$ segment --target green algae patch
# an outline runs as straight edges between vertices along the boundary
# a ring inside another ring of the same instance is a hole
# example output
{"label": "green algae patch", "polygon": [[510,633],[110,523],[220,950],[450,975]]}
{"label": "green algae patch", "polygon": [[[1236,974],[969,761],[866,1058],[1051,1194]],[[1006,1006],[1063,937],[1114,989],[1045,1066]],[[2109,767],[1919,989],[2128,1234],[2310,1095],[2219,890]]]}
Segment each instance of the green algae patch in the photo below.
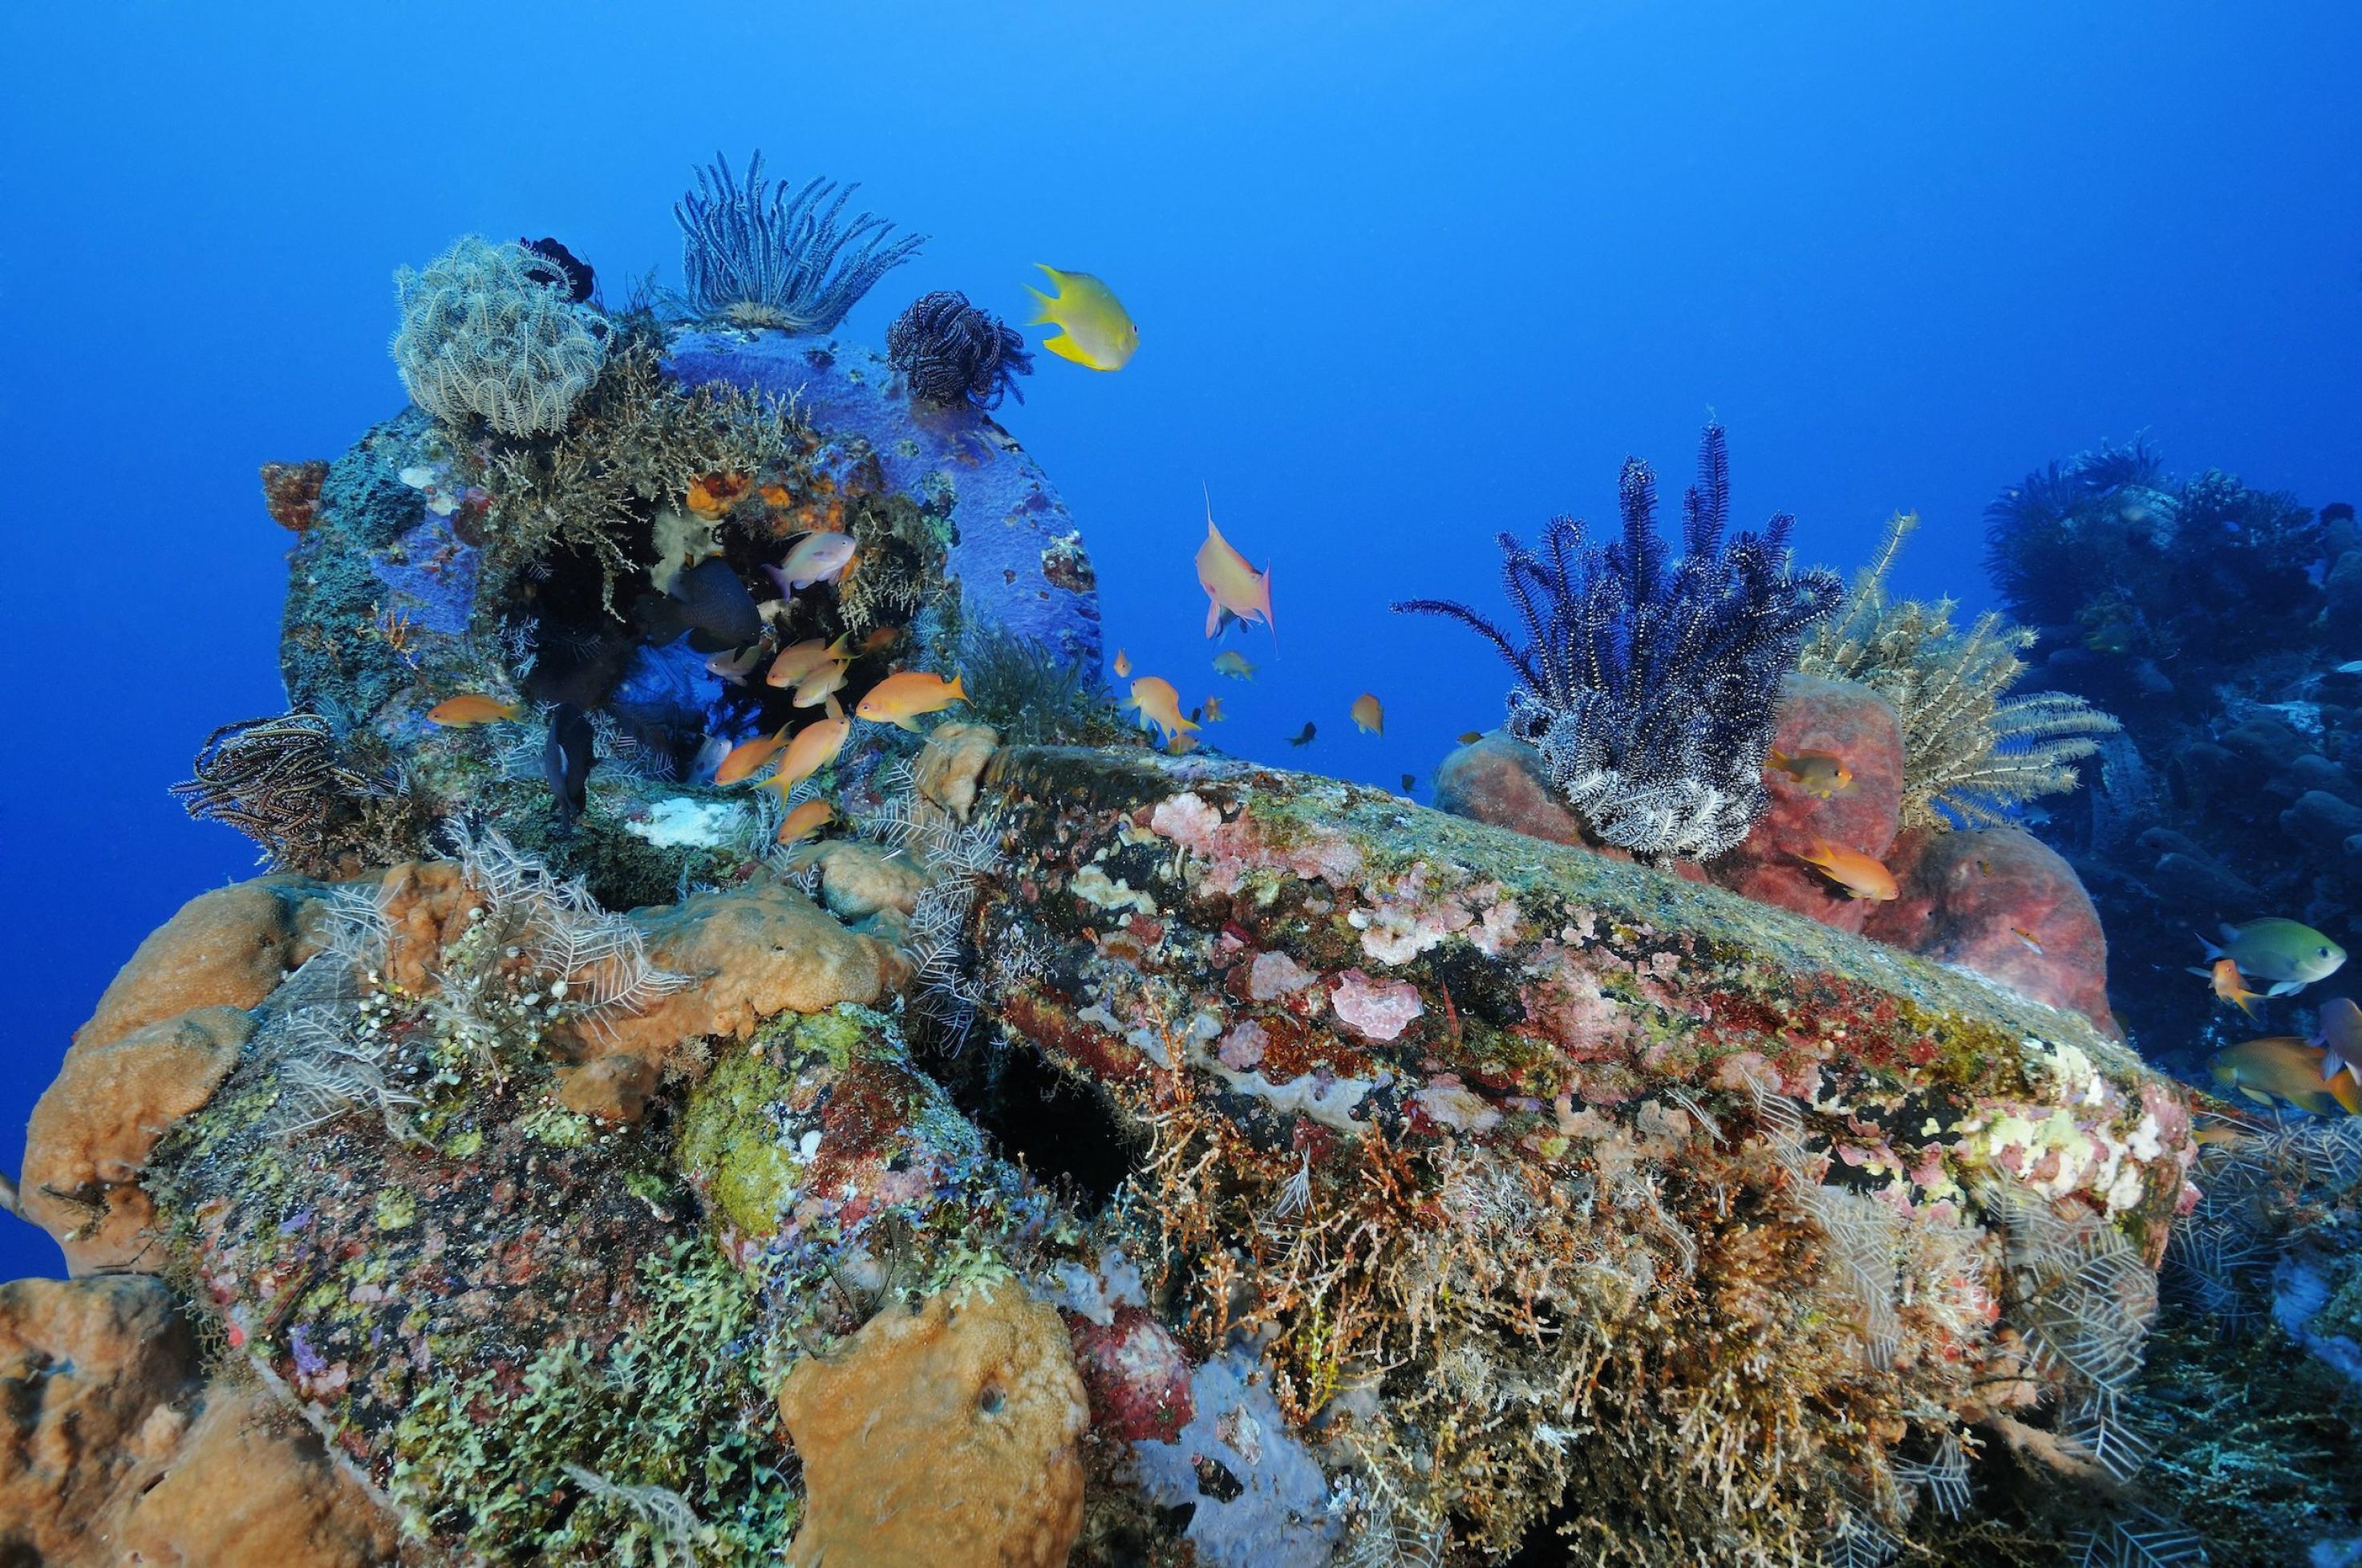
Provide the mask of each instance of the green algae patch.
{"label": "green algae patch", "polygon": [[[771,1426],[753,1289],[702,1239],[690,1237],[641,1262],[636,1320],[602,1347],[571,1336],[541,1349],[513,1386],[458,1363],[422,1385],[390,1435],[394,1459],[387,1493],[416,1530],[463,1544],[491,1561],[748,1564],[778,1562],[799,1518],[800,1502]],[[658,1507],[653,1488],[668,1493],[695,1517],[693,1525]]]}
{"label": "green algae patch", "polygon": [[767,1235],[777,1228],[779,1215],[793,1199],[807,1165],[795,1151],[781,1146],[768,1110],[788,1093],[792,1076],[773,1064],[767,1051],[733,1052],[717,1064],[691,1094],[683,1120],[679,1154],[681,1169],[718,1212],[743,1235]]}

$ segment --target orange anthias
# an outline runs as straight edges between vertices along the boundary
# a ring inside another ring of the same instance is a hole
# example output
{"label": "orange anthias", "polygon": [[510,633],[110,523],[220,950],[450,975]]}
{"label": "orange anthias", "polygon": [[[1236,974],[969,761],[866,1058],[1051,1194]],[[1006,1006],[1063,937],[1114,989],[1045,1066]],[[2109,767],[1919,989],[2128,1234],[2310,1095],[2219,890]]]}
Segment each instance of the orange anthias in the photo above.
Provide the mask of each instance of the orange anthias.
{"label": "orange anthias", "polygon": [[889,676],[868,690],[855,709],[855,716],[869,722],[885,723],[917,734],[919,727],[913,721],[921,715],[936,712],[966,699],[959,675],[947,680],[924,671],[906,671]]}
{"label": "orange anthias", "polygon": [[844,638],[832,645],[816,638],[783,649],[773,661],[766,677],[766,684],[774,688],[793,687],[826,664],[846,658]]}
{"label": "orange anthias", "polygon": [[1138,711],[1142,717],[1142,728],[1153,723],[1167,741],[1196,731],[1200,727],[1180,711],[1177,690],[1168,681],[1157,677],[1146,676],[1132,681],[1130,697],[1121,706]]}
{"label": "orange anthias", "polygon": [[1362,732],[1375,734],[1383,734],[1383,711],[1381,703],[1374,694],[1364,693],[1354,701],[1350,711],[1352,720]]}
{"label": "orange anthias", "polygon": [[713,783],[718,787],[726,787],[745,780],[757,772],[777,756],[785,743],[786,734],[783,729],[777,734],[758,736],[740,744],[725,755],[717,767]]}
{"label": "orange anthias", "polygon": [[1889,901],[1899,897],[1899,886],[1890,870],[1880,861],[1871,856],[1816,838],[1812,853],[1797,853],[1796,858],[1814,867],[1853,899]]}
{"label": "orange anthias", "polygon": [[1246,559],[1222,537],[1211,516],[1209,499],[1207,520],[1208,533],[1195,558],[1198,580],[1210,597],[1205,632],[1209,638],[1220,633],[1225,613],[1249,624],[1258,618],[1276,635],[1271,602],[1271,575],[1268,569],[1258,575]]}
{"label": "orange anthias", "polygon": [[2215,959],[2210,968],[2191,971],[2211,979],[2212,991],[2218,1000],[2230,1003],[2250,1017],[2260,1020],[2262,1015],[2258,1004],[2263,999],[2261,994],[2247,988],[2235,959],[2226,955]]}
{"label": "orange anthias", "polygon": [[793,844],[813,834],[833,818],[834,814],[832,804],[824,799],[814,799],[804,802],[791,810],[782,822],[776,834],[776,842],[781,845]]}
{"label": "orange anthias", "polygon": [[778,768],[766,784],[784,796],[833,761],[842,751],[851,732],[851,720],[844,712],[833,695],[824,700],[824,717],[800,730],[789,744]]}
{"label": "orange anthias", "polygon": [[513,721],[521,715],[523,706],[515,702],[505,702],[485,695],[470,693],[449,698],[431,708],[425,715],[429,722],[442,727],[463,728],[491,723]]}

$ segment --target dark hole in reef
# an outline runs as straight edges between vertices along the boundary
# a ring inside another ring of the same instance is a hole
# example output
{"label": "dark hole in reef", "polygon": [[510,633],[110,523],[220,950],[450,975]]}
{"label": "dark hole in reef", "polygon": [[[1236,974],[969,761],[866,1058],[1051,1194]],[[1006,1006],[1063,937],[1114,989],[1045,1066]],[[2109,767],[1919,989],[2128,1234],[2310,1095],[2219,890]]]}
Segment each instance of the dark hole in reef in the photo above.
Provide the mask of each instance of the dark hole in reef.
{"label": "dark hole in reef", "polygon": [[978,1402],[980,1410],[987,1416],[996,1416],[1001,1413],[1006,1402],[1005,1395],[1002,1389],[996,1385],[983,1390]]}
{"label": "dark hole in reef", "polygon": [[1072,1082],[1051,1066],[1025,1042],[984,1043],[982,1031],[959,1053],[928,1050],[924,1063],[959,1108],[988,1137],[1003,1156],[1021,1163],[1035,1177],[1069,1191],[1082,1209],[1093,1212],[1110,1200],[1146,1145],[1124,1133],[1106,1099],[1096,1089]]}

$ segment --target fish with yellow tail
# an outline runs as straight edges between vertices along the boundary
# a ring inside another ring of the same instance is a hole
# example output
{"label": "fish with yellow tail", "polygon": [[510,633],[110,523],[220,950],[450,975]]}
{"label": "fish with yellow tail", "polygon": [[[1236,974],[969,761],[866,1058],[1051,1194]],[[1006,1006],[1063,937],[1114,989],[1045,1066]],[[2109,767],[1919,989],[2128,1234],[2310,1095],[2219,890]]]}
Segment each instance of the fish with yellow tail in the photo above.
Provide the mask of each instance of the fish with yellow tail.
{"label": "fish with yellow tail", "polygon": [[773,660],[766,676],[766,684],[774,688],[794,687],[827,664],[849,660],[844,638],[841,637],[833,644],[816,638],[794,645],[781,650]]}
{"label": "fish with yellow tail", "polygon": [[764,783],[785,800],[789,792],[836,759],[841,753],[851,732],[851,723],[833,695],[824,700],[824,716],[800,730],[787,746],[777,771]]}
{"label": "fish with yellow tail", "polygon": [[1824,751],[1804,751],[1791,756],[1772,747],[1768,753],[1767,767],[1786,776],[1804,793],[1820,799],[1829,799],[1850,789],[1855,776],[1841,757]]}
{"label": "fish with yellow tail", "polygon": [[792,705],[799,708],[815,707],[827,696],[842,689],[848,678],[850,666],[844,662],[826,662],[805,676],[797,684],[792,694]]}
{"label": "fish with yellow tail", "polygon": [[966,699],[959,675],[947,680],[924,671],[906,671],[889,676],[868,690],[855,708],[855,716],[868,722],[889,723],[912,733],[920,733],[915,718],[940,712]]}
{"label": "fish with yellow tail", "polygon": [[1816,838],[1812,852],[1793,852],[1797,859],[1812,867],[1852,899],[1891,902],[1899,896],[1899,887],[1893,876],[1884,864],[1871,856]]}
{"label": "fish with yellow tail", "polygon": [[519,718],[523,711],[521,703],[501,701],[485,695],[470,693],[449,698],[430,708],[425,716],[429,722],[441,727],[466,728],[498,722],[513,722]]}
{"label": "fish with yellow tail", "polygon": [[782,821],[776,834],[776,843],[784,845],[795,844],[815,833],[835,817],[832,804],[824,799],[814,799],[803,802],[789,812]]}
{"label": "fish with yellow tail", "polygon": [[1258,575],[1247,560],[1223,537],[1211,516],[1209,493],[1207,509],[1207,537],[1195,556],[1198,577],[1209,597],[1205,635],[1211,638],[1220,633],[1227,616],[1251,625],[1258,618],[1276,635],[1271,602],[1271,575],[1268,569]]}
{"label": "fish with yellow tail", "polygon": [[2228,956],[2243,976],[2269,982],[2266,996],[2277,997],[2293,994],[2306,985],[2327,977],[2342,966],[2346,955],[2343,948],[2314,929],[2285,918],[2262,918],[2235,925],[2225,923],[2220,928],[2224,938],[2221,945],[2200,937],[2209,964]]}
{"label": "fish with yellow tail", "polygon": [[2312,1043],[2323,1048],[2323,1068],[2325,1077],[2334,1078],[2341,1073],[2351,1082],[2362,1082],[2362,1009],[2351,998],[2338,997],[2323,1002],[2320,1008]]}
{"label": "fish with yellow tail", "polygon": [[2250,1040],[2220,1051],[2207,1060],[2208,1070],[2218,1084],[2257,1104],[2272,1108],[2282,1102],[2316,1116],[2362,1115],[2362,1085],[2349,1073],[2324,1074],[2325,1053],[2323,1048],[2295,1036],[2271,1036]]}
{"label": "fish with yellow tail", "polygon": [[1212,667],[1219,675],[1253,683],[1257,668],[1236,650],[1225,650],[1213,658]]}
{"label": "fish with yellow tail", "polygon": [[2217,999],[2233,1005],[2249,1017],[2260,1020],[2262,1015],[2257,1004],[2264,999],[2261,993],[2246,988],[2235,960],[2226,955],[2216,958],[2209,967],[2192,967],[2188,972],[2211,979],[2213,994]]}
{"label": "fish with yellow tail", "polygon": [[760,735],[734,746],[723,758],[717,767],[713,781],[716,787],[728,787],[750,778],[775,758],[787,743],[787,731],[783,728],[771,735]]}
{"label": "fish with yellow tail", "polygon": [[1176,688],[1160,677],[1145,676],[1132,681],[1129,699],[1120,706],[1140,712],[1142,729],[1153,726],[1160,732],[1160,738],[1168,743],[1176,737],[1197,731],[1200,727],[1181,712]]}
{"label": "fish with yellow tail", "polygon": [[1363,734],[1382,734],[1384,717],[1381,702],[1373,693],[1363,693],[1353,701],[1350,710],[1351,720]]}
{"label": "fish with yellow tail", "polygon": [[1029,288],[1041,308],[1029,325],[1055,325],[1063,331],[1043,340],[1042,347],[1054,354],[1097,371],[1113,371],[1123,368],[1138,347],[1138,329],[1122,304],[1103,281],[1089,273],[1064,271],[1037,263],[1057,290],[1055,296]]}

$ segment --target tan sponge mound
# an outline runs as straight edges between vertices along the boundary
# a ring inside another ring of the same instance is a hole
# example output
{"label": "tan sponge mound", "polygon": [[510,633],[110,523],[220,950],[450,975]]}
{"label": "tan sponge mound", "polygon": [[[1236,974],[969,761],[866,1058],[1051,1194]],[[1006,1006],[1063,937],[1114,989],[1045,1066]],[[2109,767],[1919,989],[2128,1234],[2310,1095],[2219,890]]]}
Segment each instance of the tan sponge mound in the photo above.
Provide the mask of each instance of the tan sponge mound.
{"label": "tan sponge mound", "polygon": [[363,1568],[395,1561],[399,1539],[392,1518],[333,1464],[319,1441],[259,1387],[201,1384],[196,1341],[167,1286],[152,1277],[131,1275],[66,1282],[28,1278],[0,1286],[0,1389],[14,1391],[0,1410],[0,1561],[39,1562],[51,1568],[113,1568],[125,1562],[168,1568],[256,1563],[276,1568]]}
{"label": "tan sponge mound", "polygon": [[780,1388],[779,1406],[802,1464],[808,1494],[806,1518],[787,1556],[791,1568],[1056,1568],[1065,1563],[1081,1525],[1084,1477],[1077,1442],[1088,1419],[1087,1397],[1060,1317],[1009,1282],[989,1292],[937,1294],[920,1304],[889,1306],[831,1355],[800,1363]]}

